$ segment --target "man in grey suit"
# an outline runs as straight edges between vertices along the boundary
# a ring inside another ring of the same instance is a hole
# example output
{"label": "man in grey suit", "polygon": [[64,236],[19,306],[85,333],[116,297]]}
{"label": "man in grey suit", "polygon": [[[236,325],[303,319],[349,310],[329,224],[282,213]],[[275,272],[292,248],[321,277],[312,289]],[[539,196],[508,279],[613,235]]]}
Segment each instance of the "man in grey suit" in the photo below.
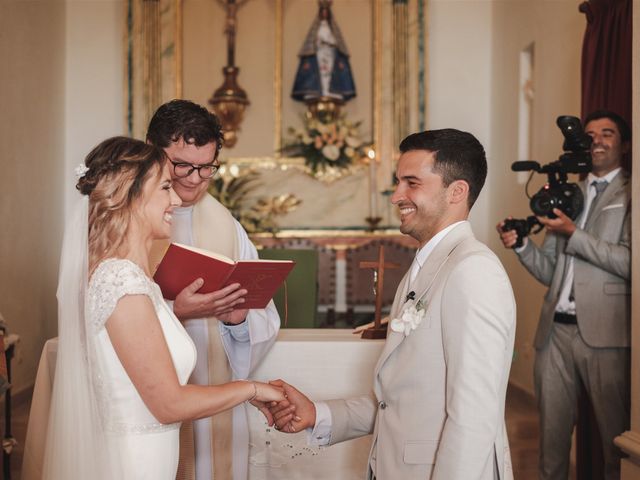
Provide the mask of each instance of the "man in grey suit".
{"label": "man in grey suit", "polygon": [[483,147],[473,135],[453,129],[444,129],[413,134],[402,140],[396,173],[397,185],[391,201],[399,208],[402,232],[418,240],[420,246],[413,264],[399,285],[391,311],[387,340],[374,372],[374,382],[371,394],[349,399],[314,403],[296,389],[281,381],[273,382],[284,387],[289,400],[273,408],[277,427],[286,433],[308,428],[315,443],[332,444],[373,433],[367,477],[379,480],[488,480],[513,478],[504,419],[504,406],[515,332],[515,304],[509,279],[497,257],[483,244],[475,239],[467,217],[485,182],[487,165]]}
{"label": "man in grey suit", "polygon": [[[581,186],[585,197],[585,207],[575,223],[556,208],[557,219],[539,217],[548,230],[541,247],[526,239],[522,247],[515,249],[520,261],[535,278],[550,288],[545,297],[535,339],[536,354],[534,376],[541,428],[539,471],[541,479],[568,479],[572,431],[577,419],[577,395],[581,382],[588,393],[602,437],[606,479],[618,479],[620,474],[620,454],[612,440],[629,428],[630,397],[630,181],[628,173],[620,167],[623,155],[629,151],[631,131],[625,121],[614,112],[596,110],[585,119],[585,132],[593,138],[591,149],[593,169]],[[506,248],[513,248],[517,239],[516,231],[501,232],[502,222],[497,227]]]}

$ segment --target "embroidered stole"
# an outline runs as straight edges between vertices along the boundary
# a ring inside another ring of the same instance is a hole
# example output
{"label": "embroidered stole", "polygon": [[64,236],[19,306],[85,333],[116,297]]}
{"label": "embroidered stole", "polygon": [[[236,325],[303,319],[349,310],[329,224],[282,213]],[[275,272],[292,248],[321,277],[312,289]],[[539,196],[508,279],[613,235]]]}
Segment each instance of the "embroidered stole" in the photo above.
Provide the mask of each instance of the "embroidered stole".
{"label": "embroidered stole", "polygon": [[[205,195],[193,208],[193,234],[195,246],[214,252],[223,254],[235,260],[239,259],[238,244],[235,222],[229,211],[209,194]],[[232,480],[233,410],[229,409],[211,417],[211,426],[212,469],[215,480]],[[232,374],[219,330],[218,321],[215,317],[208,317],[208,342],[209,384],[221,384],[231,381]],[[177,480],[195,480],[195,470],[194,441],[192,422],[183,422],[180,434],[180,458],[177,476]],[[152,248],[151,265],[154,271],[168,246],[168,241],[157,241]]]}

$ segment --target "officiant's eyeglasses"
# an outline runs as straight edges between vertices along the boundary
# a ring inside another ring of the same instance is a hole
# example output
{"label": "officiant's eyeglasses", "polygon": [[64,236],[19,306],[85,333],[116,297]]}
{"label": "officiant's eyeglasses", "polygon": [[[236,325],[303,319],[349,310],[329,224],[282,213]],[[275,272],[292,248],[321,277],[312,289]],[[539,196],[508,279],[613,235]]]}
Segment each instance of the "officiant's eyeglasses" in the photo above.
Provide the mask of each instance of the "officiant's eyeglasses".
{"label": "officiant's eyeglasses", "polygon": [[185,178],[191,175],[196,169],[201,179],[209,179],[215,175],[219,168],[219,164],[210,164],[196,165],[188,163],[179,162],[175,162],[169,159],[173,167],[175,175],[180,178]]}

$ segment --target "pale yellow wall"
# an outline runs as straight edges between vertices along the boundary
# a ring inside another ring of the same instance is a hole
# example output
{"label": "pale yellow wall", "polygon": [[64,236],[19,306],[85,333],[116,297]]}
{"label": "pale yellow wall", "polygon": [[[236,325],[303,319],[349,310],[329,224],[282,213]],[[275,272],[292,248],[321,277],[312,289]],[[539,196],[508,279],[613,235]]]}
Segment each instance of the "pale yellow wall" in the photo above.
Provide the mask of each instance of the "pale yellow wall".
{"label": "pale yellow wall", "polygon": [[[493,179],[489,193],[489,208],[492,226],[509,215],[522,218],[531,214],[522,184],[517,183],[515,174],[510,171],[511,162],[518,160],[518,128],[519,58],[521,50],[535,42],[534,79],[535,97],[532,118],[532,158],[543,164],[555,160],[561,152],[562,136],[555,124],[556,116],[564,114],[580,116],[580,64],[581,46],[585,25],[584,16],[577,11],[580,0],[564,1],[533,1],[529,2],[501,1],[493,3],[493,34],[491,67],[493,71],[491,124],[492,152],[489,168],[501,173]],[[516,297],[518,312],[518,322],[516,338],[516,357],[512,367],[511,381],[533,392],[533,340],[545,288],[535,281],[523,268],[513,253],[504,249],[495,232],[492,232],[488,243],[501,258],[510,276]],[[537,174],[537,182],[530,191],[535,192],[545,177]],[[543,235],[538,235],[534,240],[541,241]]]}
{"label": "pale yellow wall", "polygon": [[63,209],[64,116],[65,66],[65,5],[62,1],[46,0],[28,2],[2,0],[0,4],[0,122],[2,137],[0,144],[0,244],[0,311],[8,322],[10,332],[20,335],[21,341],[13,368],[14,391],[19,391],[33,383],[40,352],[45,340],[56,333],[56,306],[55,295],[59,249],[61,244]]}

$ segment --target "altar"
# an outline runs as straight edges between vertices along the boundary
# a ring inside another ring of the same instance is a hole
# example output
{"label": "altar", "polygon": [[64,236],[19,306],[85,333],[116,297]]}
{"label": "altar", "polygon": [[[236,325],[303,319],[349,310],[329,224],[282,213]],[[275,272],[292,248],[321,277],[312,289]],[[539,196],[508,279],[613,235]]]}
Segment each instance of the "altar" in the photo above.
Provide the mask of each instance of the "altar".
{"label": "altar", "polygon": [[[370,392],[373,384],[373,371],[385,341],[379,340],[363,340],[349,330],[328,330],[290,329],[281,331],[274,346],[252,377],[257,380],[265,381],[280,378],[296,387],[314,400],[345,398]],[[307,446],[306,432],[287,434],[268,428],[262,415],[255,409],[249,409],[250,438],[249,465],[249,480],[273,479],[360,480],[365,476],[371,440],[371,435],[328,447]]]}
{"label": "altar", "polygon": [[[374,367],[383,345],[382,340],[363,340],[349,330],[288,329],[280,332],[276,342],[251,378],[266,381],[280,378],[297,387],[314,400],[349,397],[369,392],[372,387]],[[370,435],[329,447],[307,446],[305,432],[294,434],[285,434],[267,426],[263,416],[257,409],[250,407],[248,413],[250,431],[249,480],[287,479],[342,480],[361,480],[365,475],[371,439]],[[25,458],[23,476],[25,480],[41,478],[44,441],[52,389],[58,343],[55,337],[46,342],[39,365],[34,391],[25,448]]]}

